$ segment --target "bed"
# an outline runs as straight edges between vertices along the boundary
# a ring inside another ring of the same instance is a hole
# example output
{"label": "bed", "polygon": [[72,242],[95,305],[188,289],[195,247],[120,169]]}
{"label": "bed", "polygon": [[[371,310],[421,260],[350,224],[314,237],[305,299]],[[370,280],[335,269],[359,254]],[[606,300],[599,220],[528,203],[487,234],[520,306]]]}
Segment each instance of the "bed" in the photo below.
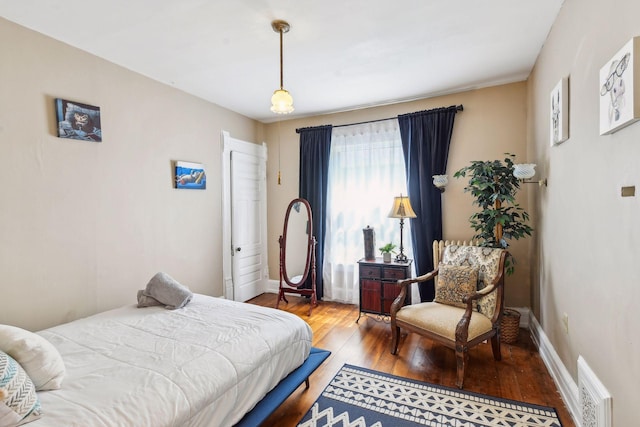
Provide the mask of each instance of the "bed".
{"label": "bed", "polygon": [[62,357],[66,371],[60,389],[38,392],[42,416],[26,425],[30,427],[61,426],[233,426],[283,379],[306,361],[311,351],[312,332],[308,324],[293,314],[274,309],[195,294],[192,300],[181,309],[169,310],[159,306],[139,308],[135,305],[123,307],[41,331],[36,334],[52,343]]}

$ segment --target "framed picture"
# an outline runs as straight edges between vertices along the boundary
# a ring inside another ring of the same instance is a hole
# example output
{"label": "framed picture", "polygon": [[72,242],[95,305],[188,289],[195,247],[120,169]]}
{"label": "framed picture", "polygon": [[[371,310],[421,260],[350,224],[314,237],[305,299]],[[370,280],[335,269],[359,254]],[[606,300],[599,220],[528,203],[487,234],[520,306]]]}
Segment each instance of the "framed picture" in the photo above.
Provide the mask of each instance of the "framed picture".
{"label": "framed picture", "polygon": [[611,134],[632,123],[640,118],[640,89],[637,82],[638,78],[640,54],[640,37],[635,37],[625,44],[600,70],[599,76],[600,104],[600,135]]}
{"label": "framed picture", "polygon": [[568,86],[568,78],[564,76],[557,84],[551,92],[550,97],[550,145],[553,146],[561,143],[567,140],[569,136],[569,109]]}
{"label": "framed picture", "polygon": [[58,125],[58,137],[88,141],[101,142],[102,138],[100,107],[93,106],[63,99],[55,99],[56,112]]}
{"label": "framed picture", "polygon": [[182,189],[206,189],[206,172],[203,164],[181,161],[175,161],[175,188]]}

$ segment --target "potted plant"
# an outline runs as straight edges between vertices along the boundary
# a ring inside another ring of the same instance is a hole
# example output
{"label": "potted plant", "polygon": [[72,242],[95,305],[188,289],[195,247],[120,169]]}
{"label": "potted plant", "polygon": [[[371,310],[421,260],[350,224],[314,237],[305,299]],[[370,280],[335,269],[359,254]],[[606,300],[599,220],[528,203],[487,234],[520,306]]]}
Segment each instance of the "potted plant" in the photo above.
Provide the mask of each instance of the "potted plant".
{"label": "potted plant", "polygon": [[[530,220],[528,213],[516,203],[515,196],[520,187],[520,181],[513,174],[513,160],[516,156],[505,152],[505,160],[481,161],[472,161],[470,165],[462,168],[453,174],[455,178],[470,176],[468,184],[464,189],[465,192],[470,192],[475,199],[473,203],[479,207],[480,211],[473,214],[470,218],[470,223],[475,232],[474,239],[479,239],[482,246],[502,248],[507,249],[509,239],[519,239],[526,236],[530,236],[533,229],[526,223]],[[511,275],[514,270],[515,261],[510,254],[506,264],[506,274]]]}
{"label": "potted plant", "polygon": [[[529,219],[529,214],[515,202],[515,196],[520,187],[520,181],[513,174],[513,154],[506,153],[504,161],[497,160],[489,161],[472,161],[470,165],[456,171],[453,177],[457,178],[469,176],[469,182],[463,191],[470,192],[475,199],[473,203],[480,207],[480,211],[473,214],[470,218],[470,223],[475,232],[474,239],[479,239],[482,246],[502,248],[506,249],[509,245],[507,239],[517,240],[526,236],[530,236],[533,230],[527,223]],[[516,310],[505,308],[502,313],[501,326],[504,336],[503,340],[508,343],[514,343],[517,339],[519,328],[520,313]],[[505,269],[508,276],[514,273],[515,260],[510,253],[505,263]]]}
{"label": "potted plant", "polygon": [[387,243],[387,244],[379,248],[379,249],[383,256],[383,260],[386,264],[391,262],[391,255],[392,253],[396,253],[395,251],[396,245],[392,243]]}

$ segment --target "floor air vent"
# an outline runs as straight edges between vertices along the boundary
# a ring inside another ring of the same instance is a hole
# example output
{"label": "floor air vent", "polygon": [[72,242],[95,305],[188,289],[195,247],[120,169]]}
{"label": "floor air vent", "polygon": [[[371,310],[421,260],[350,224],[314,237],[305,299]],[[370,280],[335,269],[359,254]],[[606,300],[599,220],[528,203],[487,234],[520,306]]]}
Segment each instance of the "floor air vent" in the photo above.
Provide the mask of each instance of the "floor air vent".
{"label": "floor air vent", "polygon": [[612,427],[611,416],[611,396],[583,358],[579,355],[578,362],[578,377],[579,399],[581,414],[581,427]]}

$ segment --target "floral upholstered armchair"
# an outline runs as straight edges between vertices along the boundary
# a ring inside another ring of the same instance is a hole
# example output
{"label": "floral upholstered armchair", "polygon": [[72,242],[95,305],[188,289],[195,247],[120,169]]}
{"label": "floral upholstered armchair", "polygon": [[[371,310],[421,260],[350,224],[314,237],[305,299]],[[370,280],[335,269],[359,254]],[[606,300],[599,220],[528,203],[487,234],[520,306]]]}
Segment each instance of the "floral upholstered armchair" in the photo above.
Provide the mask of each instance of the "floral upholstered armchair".
{"label": "floral upholstered armchair", "polygon": [[[391,329],[392,335],[391,354],[397,354],[401,329],[420,334],[455,350],[457,365],[456,385],[462,389],[468,349],[490,338],[494,359],[501,360],[500,343],[500,321],[503,309],[504,267],[507,251],[503,249],[474,246],[449,245],[441,247],[440,260],[434,271],[415,278],[399,281],[398,285],[403,288],[391,307]],[[405,299],[410,293],[408,288],[411,284],[426,281],[437,277],[435,301],[405,306]]]}

